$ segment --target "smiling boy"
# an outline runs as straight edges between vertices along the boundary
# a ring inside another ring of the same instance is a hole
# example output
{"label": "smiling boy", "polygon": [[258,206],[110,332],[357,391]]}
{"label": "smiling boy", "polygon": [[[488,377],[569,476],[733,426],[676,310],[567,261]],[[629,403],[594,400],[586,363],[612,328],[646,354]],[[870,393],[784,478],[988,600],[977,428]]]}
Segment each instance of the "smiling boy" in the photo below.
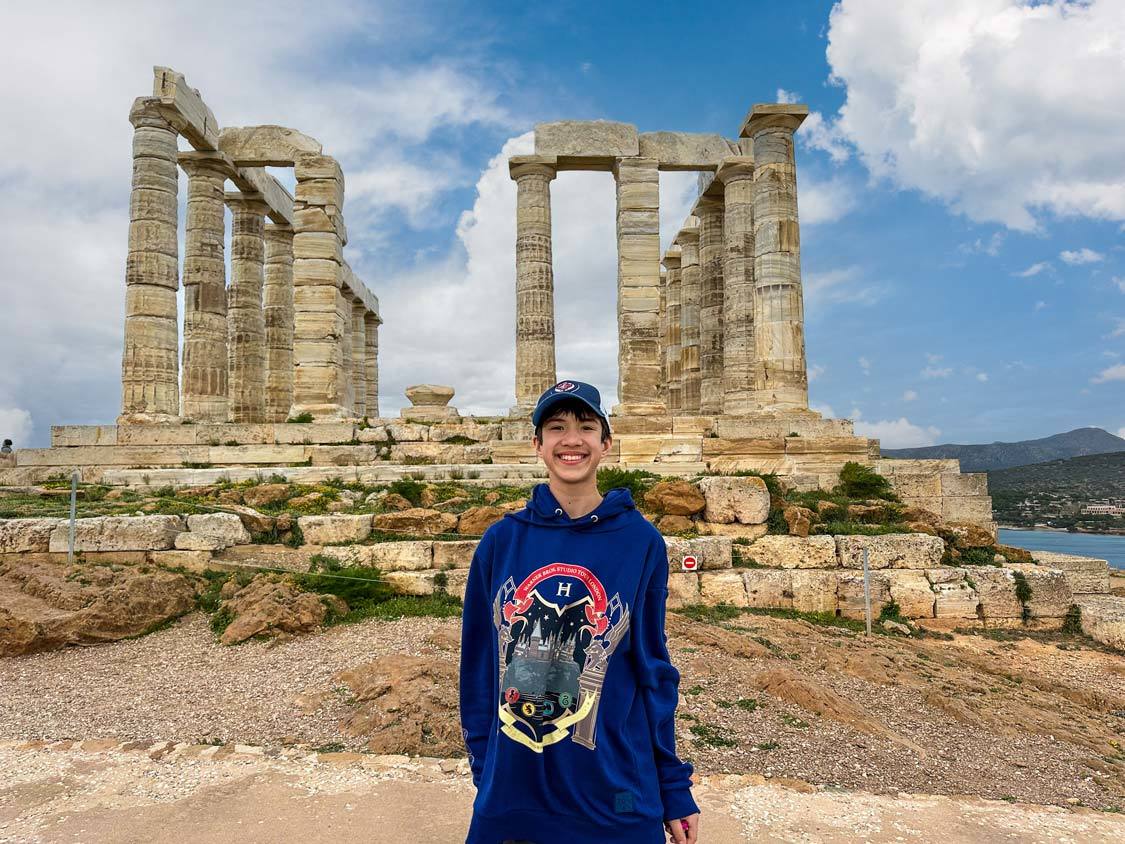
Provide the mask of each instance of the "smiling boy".
{"label": "smiling boy", "polygon": [[668,657],[664,625],[669,570],[663,537],[637,510],[628,488],[597,491],[597,468],[612,446],[612,432],[597,389],[579,381],[563,381],[543,392],[532,415],[533,445],[548,470],[548,483],[536,485],[525,509],[505,516],[486,531],[474,555],[468,575],[464,605],[460,675],[460,718],[477,795],[466,844],[663,844],[666,835],[677,844],[696,844],[699,812],[691,793],[692,766],[676,756],[674,722],[680,676]]}

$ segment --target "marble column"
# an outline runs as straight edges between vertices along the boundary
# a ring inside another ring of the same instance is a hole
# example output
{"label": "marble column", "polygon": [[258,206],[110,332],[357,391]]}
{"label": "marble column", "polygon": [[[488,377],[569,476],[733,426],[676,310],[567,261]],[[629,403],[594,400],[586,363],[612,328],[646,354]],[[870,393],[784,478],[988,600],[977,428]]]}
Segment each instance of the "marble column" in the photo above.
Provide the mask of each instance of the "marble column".
{"label": "marble column", "polygon": [[803,315],[803,295],[800,271],[800,247],[793,134],[808,113],[807,106],[784,104],[755,105],[741,132],[741,136],[752,138],[755,164],[754,185],[755,295],[755,389],[759,406],[765,410],[802,410],[808,408],[808,397]]}
{"label": "marble column", "polygon": [[517,184],[516,257],[516,402],[510,415],[523,416],[530,412],[542,392],[557,382],[556,371],[550,185],[556,174],[554,160],[533,156],[516,156],[509,160],[510,176]]}
{"label": "marble column", "polygon": [[183,417],[201,423],[226,423],[228,416],[228,329],[226,291],[224,184],[230,172],[230,161],[220,153],[206,152],[185,152],[179,154],[179,163],[188,175],[188,190],[183,267],[184,302],[182,395]]}
{"label": "marble column", "polygon": [[666,271],[665,345],[666,371],[666,402],[669,413],[676,414],[682,410],[681,359],[681,253],[679,247],[670,247],[663,260]]}
{"label": "marble column", "polygon": [[158,98],[137,98],[128,116],[134,128],[132,185],[126,275],[126,297],[122,373],[122,410],[118,424],[175,421],[180,415],[177,288],[179,283],[177,230],[178,204],[177,133],[160,113]]}
{"label": "marble column", "polygon": [[700,315],[702,291],[699,257],[699,231],[696,218],[689,217],[688,222],[678,235],[676,243],[681,248],[681,409],[683,413],[696,415],[700,414],[701,390],[700,351]]}
{"label": "marble column", "polygon": [[265,420],[269,422],[286,422],[293,399],[294,369],[293,361],[294,335],[293,230],[287,226],[269,223],[264,226],[265,252],[263,308],[265,334],[266,364]]}
{"label": "marble column", "polygon": [[355,417],[355,396],[356,386],[354,382],[353,356],[354,348],[354,333],[353,312],[357,301],[350,291],[344,290],[345,311],[344,326],[340,341],[342,353],[342,374],[340,403],[345,410],[345,417]]}
{"label": "marble column", "polygon": [[380,413],[379,409],[378,390],[379,381],[378,372],[378,328],[382,320],[375,314],[368,312],[365,316],[365,335],[366,341],[365,358],[366,376],[365,381],[366,391],[365,408],[368,419],[378,418]]}
{"label": "marble column", "polygon": [[354,417],[361,419],[367,415],[366,406],[367,389],[366,384],[367,375],[366,358],[367,341],[365,319],[367,311],[366,306],[357,299],[353,304],[351,333],[352,347],[352,372]]}
{"label": "marble column", "polygon": [[724,301],[722,411],[723,415],[746,415],[757,409],[754,385],[755,338],[754,229],[753,225],[754,173],[753,159],[747,156],[724,159],[716,175],[724,186],[724,225],[725,257],[723,283]]}
{"label": "marble column", "polygon": [[613,410],[614,415],[654,415],[668,412],[659,394],[660,377],[659,302],[660,247],[659,238],[659,182],[658,161],[650,158],[618,158],[614,170],[617,192],[619,376],[618,393],[620,402]]}
{"label": "marble column", "polygon": [[227,193],[226,200],[233,213],[231,248],[231,283],[228,294],[229,348],[229,421],[233,423],[257,423],[265,420],[266,355],[263,304],[264,266],[264,218],[269,208],[257,194]]}
{"label": "marble column", "polygon": [[723,268],[724,257],[723,202],[721,197],[703,196],[696,205],[696,215],[699,219],[699,258],[701,282],[700,319],[700,412],[704,415],[717,415],[722,412],[723,390],[724,273]]}

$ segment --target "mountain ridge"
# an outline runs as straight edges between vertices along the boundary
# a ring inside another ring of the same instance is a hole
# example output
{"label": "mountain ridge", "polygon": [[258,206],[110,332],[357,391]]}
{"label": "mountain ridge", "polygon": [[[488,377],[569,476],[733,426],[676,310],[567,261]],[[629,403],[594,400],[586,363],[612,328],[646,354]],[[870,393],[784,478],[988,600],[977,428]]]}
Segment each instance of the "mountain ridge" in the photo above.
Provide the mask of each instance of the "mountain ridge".
{"label": "mountain ridge", "polygon": [[887,458],[918,459],[952,458],[960,460],[962,472],[983,472],[1085,456],[1125,451],[1125,440],[1101,428],[1086,427],[1038,439],[1009,442],[995,442],[987,444],[949,444],[903,449],[881,449],[882,456]]}

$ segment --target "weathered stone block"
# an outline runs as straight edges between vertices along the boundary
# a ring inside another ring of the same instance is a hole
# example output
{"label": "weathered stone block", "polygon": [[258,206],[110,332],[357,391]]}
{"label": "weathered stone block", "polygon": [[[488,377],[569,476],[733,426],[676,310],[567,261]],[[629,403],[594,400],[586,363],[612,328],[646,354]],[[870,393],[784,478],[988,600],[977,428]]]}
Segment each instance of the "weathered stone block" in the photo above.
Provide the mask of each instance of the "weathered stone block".
{"label": "weathered stone block", "polygon": [[431,571],[395,571],[386,573],[386,579],[399,594],[423,596],[433,594],[434,590],[434,578],[437,572]]}
{"label": "weathered stone block", "polygon": [[758,477],[735,477],[709,476],[700,480],[699,485],[706,501],[704,517],[707,522],[718,523],[763,524],[768,517],[770,502],[769,492],[763,479]]}
{"label": "weathered stone block", "polygon": [[1072,592],[1076,594],[1109,594],[1109,567],[1106,560],[1052,552],[1034,551],[1033,555],[1036,561],[1046,566],[1062,571]]}
{"label": "weathered stone block", "polygon": [[966,578],[978,594],[979,600],[980,616],[985,619],[1005,619],[1020,618],[1022,614],[1022,605],[1016,596],[1016,585],[1014,576],[1010,569],[982,566],[967,569]]}
{"label": "weathered stone block", "polygon": [[[150,515],[141,517],[107,516],[76,520],[75,551],[132,551],[169,550],[173,548],[176,536],[185,529],[182,517],[166,515]],[[66,552],[68,548],[68,524],[61,520],[51,533],[49,547],[50,552]]]}
{"label": "weathered stone block", "polygon": [[220,550],[224,547],[223,543],[216,537],[190,532],[182,532],[175,537],[175,549],[182,551],[201,551],[212,552]]}
{"label": "weathered stone block", "polygon": [[718,523],[711,523],[704,521],[694,522],[700,535],[747,539],[752,542],[767,534],[768,529],[765,524],[749,525],[737,523],[724,524]]}
{"label": "weathered stone block", "polygon": [[408,535],[432,535],[455,532],[458,520],[456,515],[425,508],[411,508],[398,512],[378,514],[374,518],[374,526],[377,530],[395,532]]}
{"label": "weathered stone block", "polygon": [[1125,598],[1107,595],[1081,595],[1076,600],[1081,612],[1082,631],[1095,640],[1121,651],[1125,651]]}
{"label": "weathered stone block", "polygon": [[603,159],[637,156],[639,152],[638,134],[635,125],[599,120],[595,121],[562,121],[537,124],[535,128],[535,156],[548,156],[589,157]]}
{"label": "weathered stone block", "polygon": [[479,544],[479,540],[438,541],[433,543],[433,567],[440,570],[452,566],[459,569],[469,567],[476,549]]}
{"label": "weathered stone block", "polygon": [[940,497],[942,493],[942,476],[936,472],[925,474],[918,474],[896,473],[890,476],[891,486],[900,497],[905,498]]}
{"label": "weathered stone block", "polygon": [[987,479],[987,473],[954,473],[946,472],[941,474],[941,495],[946,496],[988,496]]}
{"label": "weathered stone block", "polygon": [[746,606],[754,608],[767,608],[788,609],[793,607],[792,577],[790,571],[765,569],[744,569],[740,572],[746,594]]}
{"label": "weathered stone block", "polygon": [[690,539],[675,537],[665,537],[670,573],[683,572],[682,562],[684,557],[688,555],[695,556],[699,564],[699,570],[709,570],[728,569],[732,567],[732,541],[725,537],[702,537]]}
{"label": "weathered stone block", "polygon": [[667,608],[674,609],[700,603],[701,597],[699,580],[701,575],[691,572],[678,572],[669,574]]}
{"label": "weathered stone block", "polygon": [[425,442],[430,440],[429,426],[415,423],[390,421],[384,425],[387,431],[394,440],[399,443],[416,442]]}
{"label": "weathered stone block", "polygon": [[435,568],[433,548],[434,543],[429,541],[379,542],[371,545],[352,545],[331,549],[327,552],[346,565],[377,568],[385,572],[398,571],[420,571]]}
{"label": "weathered stone block", "polygon": [[1028,605],[1032,618],[1062,618],[1075,600],[1064,572],[1060,570],[1031,564],[1016,564],[1010,565],[1012,569],[1023,573],[1032,592]]}
{"label": "weathered stone block", "polygon": [[792,569],[800,568],[811,569],[833,569],[838,567],[838,563],[835,539],[831,536],[810,536],[806,537],[792,536],[766,535],[756,540],[747,548],[747,552],[759,565]]}
{"label": "weathered stone block", "polygon": [[[882,573],[888,578],[888,587],[891,598],[899,605],[901,616],[913,619],[934,617],[935,594],[924,572],[915,570],[888,570]],[[877,615],[882,606],[872,609]]]}
{"label": "weathered stone block", "polygon": [[321,144],[314,139],[295,130],[275,125],[264,125],[247,127],[226,127],[219,132],[218,149],[231,158],[236,165],[247,167],[293,167],[302,155],[319,155],[322,151]]}
{"label": "weathered stone block", "polygon": [[239,516],[231,513],[195,514],[187,517],[188,530],[193,534],[199,534],[213,539],[220,543],[219,548],[207,549],[202,548],[189,550],[216,550],[235,545],[249,544],[252,540],[249,532],[244,526]]}
{"label": "weathered stone block", "polygon": [[49,550],[51,533],[57,526],[69,524],[65,520],[53,518],[0,519],[0,554],[15,553],[34,553],[45,552]]}
{"label": "weathered stone block", "polygon": [[942,496],[942,516],[945,521],[961,521],[979,524],[992,521],[992,513],[991,498],[987,496]]}
{"label": "weathered stone block", "polygon": [[792,608],[800,612],[835,614],[837,607],[838,577],[836,572],[804,569],[795,569],[788,572],[790,579],[790,591],[792,595]]}
{"label": "weathered stone block", "polygon": [[[837,594],[839,614],[844,618],[863,620],[865,616],[865,603],[864,582],[863,573],[849,570],[839,572]],[[873,619],[879,616],[882,606],[892,599],[889,586],[889,581],[884,572],[871,571],[870,576],[871,608]]]}
{"label": "weathered stone block", "polygon": [[935,618],[958,618],[973,619],[977,618],[977,609],[979,602],[979,598],[975,590],[970,587],[962,574],[960,580],[935,583],[932,588],[935,594]]}
{"label": "weathered stone block", "polygon": [[726,603],[740,607],[748,607],[747,588],[741,572],[732,570],[705,572],[699,575],[700,591],[700,601],[707,605],[716,605],[720,603]]}
{"label": "weathered stone block", "polygon": [[306,543],[317,545],[330,545],[361,541],[370,535],[372,528],[372,517],[368,515],[325,515],[321,516],[302,516],[297,520]]}
{"label": "weathered stone block", "polygon": [[717,167],[723,159],[736,154],[737,146],[718,134],[667,132],[645,132],[638,136],[639,156],[658,160],[661,170],[703,170]]}
{"label": "weathered stone block", "polygon": [[888,534],[876,536],[850,535],[837,535],[835,539],[840,565],[846,568],[863,568],[863,548],[869,550],[869,568],[874,569],[925,569],[938,567],[944,551],[944,542],[938,537],[922,534]]}

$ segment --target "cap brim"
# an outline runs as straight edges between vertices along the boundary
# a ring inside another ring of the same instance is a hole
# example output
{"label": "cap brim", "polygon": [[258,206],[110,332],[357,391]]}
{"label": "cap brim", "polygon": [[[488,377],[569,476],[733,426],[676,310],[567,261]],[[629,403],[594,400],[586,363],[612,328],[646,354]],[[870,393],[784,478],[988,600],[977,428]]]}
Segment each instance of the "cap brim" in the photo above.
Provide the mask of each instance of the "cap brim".
{"label": "cap brim", "polygon": [[603,414],[602,410],[583,397],[572,393],[560,393],[562,394],[552,395],[538,406],[532,414],[532,424],[538,426],[551,409],[561,402],[570,399],[576,399],[587,405],[598,417],[606,421],[607,426],[610,426],[608,417]]}

